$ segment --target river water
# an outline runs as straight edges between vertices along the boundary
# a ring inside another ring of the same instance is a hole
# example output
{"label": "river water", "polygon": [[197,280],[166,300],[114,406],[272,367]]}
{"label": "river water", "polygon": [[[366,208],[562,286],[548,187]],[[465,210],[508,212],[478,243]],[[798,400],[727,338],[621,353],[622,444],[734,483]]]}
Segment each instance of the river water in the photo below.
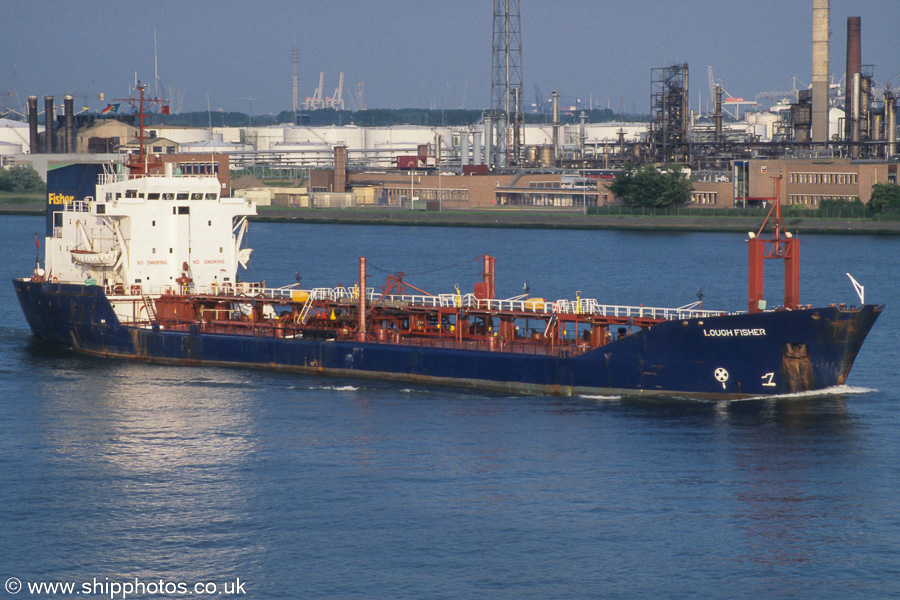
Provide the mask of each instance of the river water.
{"label": "river water", "polygon": [[[0,571],[8,597],[167,598],[210,595],[281,599],[496,598],[882,598],[900,595],[900,418],[898,414],[898,272],[900,237],[802,236],[801,299],[803,303],[859,302],[845,272],[865,285],[866,301],[889,304],[861,351],[847,386],[820,395],[730,402],[652,401],[615,397],[520,397],[354,379],[333,379],[241,369],[183,368],[84,357],[33,340],[15,299],[9,279],[29,273],[34,264],[33,233],[44,230],[40,217],[1,217],[5,284],[0,287],[0,508]],[[605,303],[676,307],[693,302],[702,287],[705,308],[731,310],[746,308],[746,245],[739,234],[651,233],[267,224],[251,224],[252,268],[244,280],[265,279],[270,286],[300,282],[306,287],[354,284],[357,256],[367,256],[372,285],[379,287],[386,272],[404,270],[408,281],[431,292],[469,291],[477,279],[482,252],[497,256],[497,296],[517,295],[527,281],[532,295],[549,299],[591,297]],[[771,307],[781,302],[780,264],[767,264],[766,297]],[[74,592],[37,593],[36,584],[71,583]]]}

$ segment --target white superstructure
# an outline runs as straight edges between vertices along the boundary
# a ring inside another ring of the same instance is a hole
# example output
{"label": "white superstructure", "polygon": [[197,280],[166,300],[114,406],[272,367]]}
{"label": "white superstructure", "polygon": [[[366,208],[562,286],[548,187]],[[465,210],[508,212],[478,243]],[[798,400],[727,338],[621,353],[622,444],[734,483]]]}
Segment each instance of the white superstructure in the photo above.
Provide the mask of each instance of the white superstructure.
{"label": "white superstructure", "polygon": [[244,199],[221,197],[219,181],[214,177],[184,177],[171,174],[128,179],[117,173],[102,176],[94,197],[79,202],[60,200],[59,210],[52,213],[52,233],[45,241],[45,275],[52,281],[101,284],[113,295],[153,294],[220,289],[236,284],[238,264],[246,265],[251,251],[240,247],[247,225],[246,217],[257,213],[255,203]]}

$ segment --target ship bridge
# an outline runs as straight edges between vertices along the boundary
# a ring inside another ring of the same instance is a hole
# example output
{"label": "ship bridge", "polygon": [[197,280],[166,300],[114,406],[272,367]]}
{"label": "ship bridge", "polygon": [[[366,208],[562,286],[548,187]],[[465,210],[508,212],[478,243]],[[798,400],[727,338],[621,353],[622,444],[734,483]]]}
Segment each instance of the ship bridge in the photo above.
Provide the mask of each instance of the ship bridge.
{"label": "ship bridge", "polygon": [[46,271],[49,277],[62,281],[99,283],[128,293],[148,293],[152,290],[178,289],[193,286],[220,286],[236,282],[238,264],[246,265],[251,250],[240,248],[247,225],[246,217],[257,214],[253,201],[220,196],[220,182],[214,177],[180,177],[170,172],[165,175],[127,179],[117,174],[101,175],[95,197],[63,205],[53,215],[52,237],[47,239]]}

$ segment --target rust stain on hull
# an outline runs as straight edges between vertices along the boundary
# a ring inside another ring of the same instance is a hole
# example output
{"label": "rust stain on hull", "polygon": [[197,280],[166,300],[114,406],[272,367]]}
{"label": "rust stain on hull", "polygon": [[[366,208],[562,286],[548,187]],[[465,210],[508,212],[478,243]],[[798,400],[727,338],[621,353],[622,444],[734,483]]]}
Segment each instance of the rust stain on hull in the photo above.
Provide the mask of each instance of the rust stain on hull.
{"label": "rust stain on hull", "polygon": [[[815,385],[815,374],[813,366],[808,354],[798,355],[792,355],[787,349],[784,354],[781,372],[782,379],[786,384],[790,392],[799,392],[814,389]],[[792,344],[786,344],[786,346],[792,346]]]}

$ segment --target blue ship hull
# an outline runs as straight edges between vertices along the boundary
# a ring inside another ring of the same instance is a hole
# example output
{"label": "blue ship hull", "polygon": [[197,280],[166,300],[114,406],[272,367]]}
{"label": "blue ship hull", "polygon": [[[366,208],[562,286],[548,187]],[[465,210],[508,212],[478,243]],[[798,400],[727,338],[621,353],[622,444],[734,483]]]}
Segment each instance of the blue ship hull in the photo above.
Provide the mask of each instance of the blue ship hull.
{"label": "blue ship hull", "polygon": [[844,383],[861,346],[884,306],[865,305],[858,309],[834,307],[728,315],[663,322],[576,356],[430,347],[401,343],[267,337],[144,328],[121,324],[101,287],[14,279],[17,296],[35,337],[91,354],[177,364],[242,366],[339,376],[357,376],[480,388],[517,393],[562,394],[609,394],[679,396],[715,399],[792,393],[826,388]]}

